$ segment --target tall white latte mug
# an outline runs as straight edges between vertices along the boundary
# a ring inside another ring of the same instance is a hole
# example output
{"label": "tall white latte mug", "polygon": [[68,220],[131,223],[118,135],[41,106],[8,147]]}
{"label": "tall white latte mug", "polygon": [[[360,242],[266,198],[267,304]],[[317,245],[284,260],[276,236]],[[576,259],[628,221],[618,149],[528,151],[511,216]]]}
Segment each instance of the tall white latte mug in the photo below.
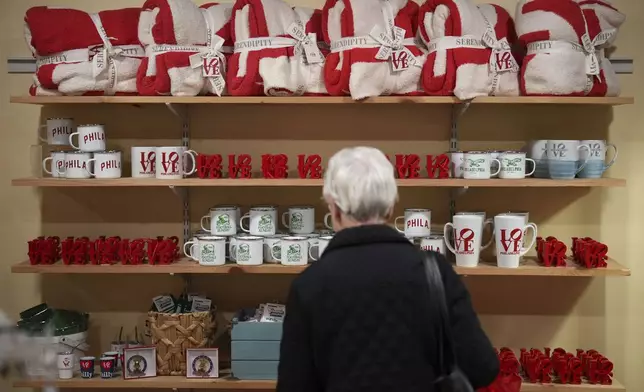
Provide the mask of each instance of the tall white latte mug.
{"label": "tall white latte mug", "polygon": [[492,243],[490,242],[482,247],[483,227],[492,223],[484,221],[484,216],[477,214],[469,214],[465,215],[454,215],[453,219],[453,223],[448,222],[444,227],[444,237],[447,239],[452,238],[454,245],[452,246],[449,239],[444,243],[450,251],[455,255],[456,265],[460,267],[477,267],[479,262],[480,254],[481,250],[485,249]]}
{"label": "tall white latte mug", "polygon": [[[494,218],[497,265],[502,268],[518,268],[520,264],[520,260],[534,245],[538,234],[537,227],[534,223],[525,224],[525,218],[519,215],[505,214],[499,214]],[[523,240],[525,233],[529,230],[533,230],[533,234],[532,239],[528,246],[524,247]]]}
{"label": "tall white latte mug", "polygon": [[196,158],[197,154],[194,150],[189,150],[185,147],[158,147],[156,150],[156,156],[155,160],[156,170],[155,174],[157,179],[181,179],[195,173],[197,169],[196,164]]}

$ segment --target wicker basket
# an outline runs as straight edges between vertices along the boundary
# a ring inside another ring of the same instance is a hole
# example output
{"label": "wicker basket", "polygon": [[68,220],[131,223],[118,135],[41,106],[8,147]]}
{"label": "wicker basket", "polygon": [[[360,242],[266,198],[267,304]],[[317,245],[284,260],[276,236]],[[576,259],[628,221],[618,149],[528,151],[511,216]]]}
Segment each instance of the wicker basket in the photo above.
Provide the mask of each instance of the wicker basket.
{"label": "wicker basket", "polygon": [[180,314],[149,312],[148,317],[148,326],[153,346],[156,346],[157,354],[157,374],[165,376],[171,375],[173,376],[186,375],[186,349],[207,347],[211,344],[215,329],[215,316],[213,312],[199,312]]}

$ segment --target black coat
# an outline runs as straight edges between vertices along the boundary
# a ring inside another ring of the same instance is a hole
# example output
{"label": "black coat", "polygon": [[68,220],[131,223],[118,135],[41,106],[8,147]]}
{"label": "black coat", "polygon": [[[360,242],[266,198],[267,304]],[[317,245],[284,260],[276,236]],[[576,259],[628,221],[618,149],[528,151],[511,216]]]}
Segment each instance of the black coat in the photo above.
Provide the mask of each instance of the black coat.
{"label": "black coat", "polygon": [[[394,229],[384,225],[373,225],[346,229],[338,232],[329,244],[322,257],[293,281],[288,300],[281,349],[277,392],[431,392],[438,360],[438,339],[434,332],[428,287],[421,258],[417,249]],[[489,385],[497,376],[499,369],[498,359],[473,310],[468,291],[449,263],[438,254],[459,366],[469,379],[475,389]]]}

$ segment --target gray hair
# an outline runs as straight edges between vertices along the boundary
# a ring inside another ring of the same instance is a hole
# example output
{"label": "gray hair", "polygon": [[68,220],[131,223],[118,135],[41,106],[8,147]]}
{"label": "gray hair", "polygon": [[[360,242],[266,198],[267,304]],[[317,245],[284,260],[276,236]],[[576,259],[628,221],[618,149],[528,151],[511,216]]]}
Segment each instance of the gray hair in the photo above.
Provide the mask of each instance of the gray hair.
{"label": "gray hair", "polygon": [[393,167],[385,155],[380,150],[370,147],[355,147],[342,149],[330,158],[325,174],[323,192],[324,197],[333,201],[344,214],[359,222],[366,222],[372,220],[386,218],[393,208],[398,199],[398,191]]}

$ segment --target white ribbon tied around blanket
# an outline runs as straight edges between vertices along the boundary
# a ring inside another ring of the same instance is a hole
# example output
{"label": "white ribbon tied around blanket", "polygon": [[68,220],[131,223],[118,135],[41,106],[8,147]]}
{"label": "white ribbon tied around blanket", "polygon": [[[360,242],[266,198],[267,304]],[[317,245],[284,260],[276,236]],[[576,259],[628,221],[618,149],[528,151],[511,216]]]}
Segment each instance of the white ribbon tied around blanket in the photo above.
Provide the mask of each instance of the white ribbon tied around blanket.
{"label": "white ribbon tied around blanket", "polygon": [[123,46],[113,46],[103,26],[98,14],[90,14],[90,17],[94,24],[103,43],[103,49],[98,52],[94,57],[92,61],[92,73],[94,78],[96,78],[105,72],[109,72],[107,87],[105,91],[105,95],[114,95],[117,82],[118,71],[115,59],[121,57],[143,57],[144,53],[143,49],[135,45]]}
{"label": "white ribbon tied around blanket", "polygon": [[[382,31],[375,26],[369,36],[347,37],[331,42],[330,49],[332,53],[337,53],[348,50],[355,49],[368,49],[379,48],[375,58],[382,60],[391,60],[392,68],[395,72],[403,71],[411,66],[421,66],[418,62],[413,54],[406,46],[415,46],[416,40],[412,38],[405,38],[398,42],[382,32],[383,40],[378,40],[373,35],[380,35]],[[404,29],[394,27],[402,30],[402,36],[404,37]]]}
{"label": "white ribbon tied around blanket", "polygon": [[286,37],[276,37],[250,38],[235,42],[234,49],[235,53],[258,51],[264,49],[277,49],[282,48],[295,47],[295,54],[304,54],[304,58],[307,64],[314,64],[324,62],[324,58],[316,42],[316,34],[312,33],[306,34],[304,26],[301,21],[296,21],[289,26],[286,31],[292,38]]}
{"label": "white ribbon tied around blanket", "polygon": [[512,49],[507,39],[508,38],[497,39],[494,29],[486,17],[481,13],[482,17],[486,24],[486,29],[482,40],[485,45],[493,50],[492,51],[489,62],[489,66],[492,73],[492,87],[491,92],[495,96],[498,91],[501,73],[510,72],[516,73],[519,72],[520,68],[512,53]]}

